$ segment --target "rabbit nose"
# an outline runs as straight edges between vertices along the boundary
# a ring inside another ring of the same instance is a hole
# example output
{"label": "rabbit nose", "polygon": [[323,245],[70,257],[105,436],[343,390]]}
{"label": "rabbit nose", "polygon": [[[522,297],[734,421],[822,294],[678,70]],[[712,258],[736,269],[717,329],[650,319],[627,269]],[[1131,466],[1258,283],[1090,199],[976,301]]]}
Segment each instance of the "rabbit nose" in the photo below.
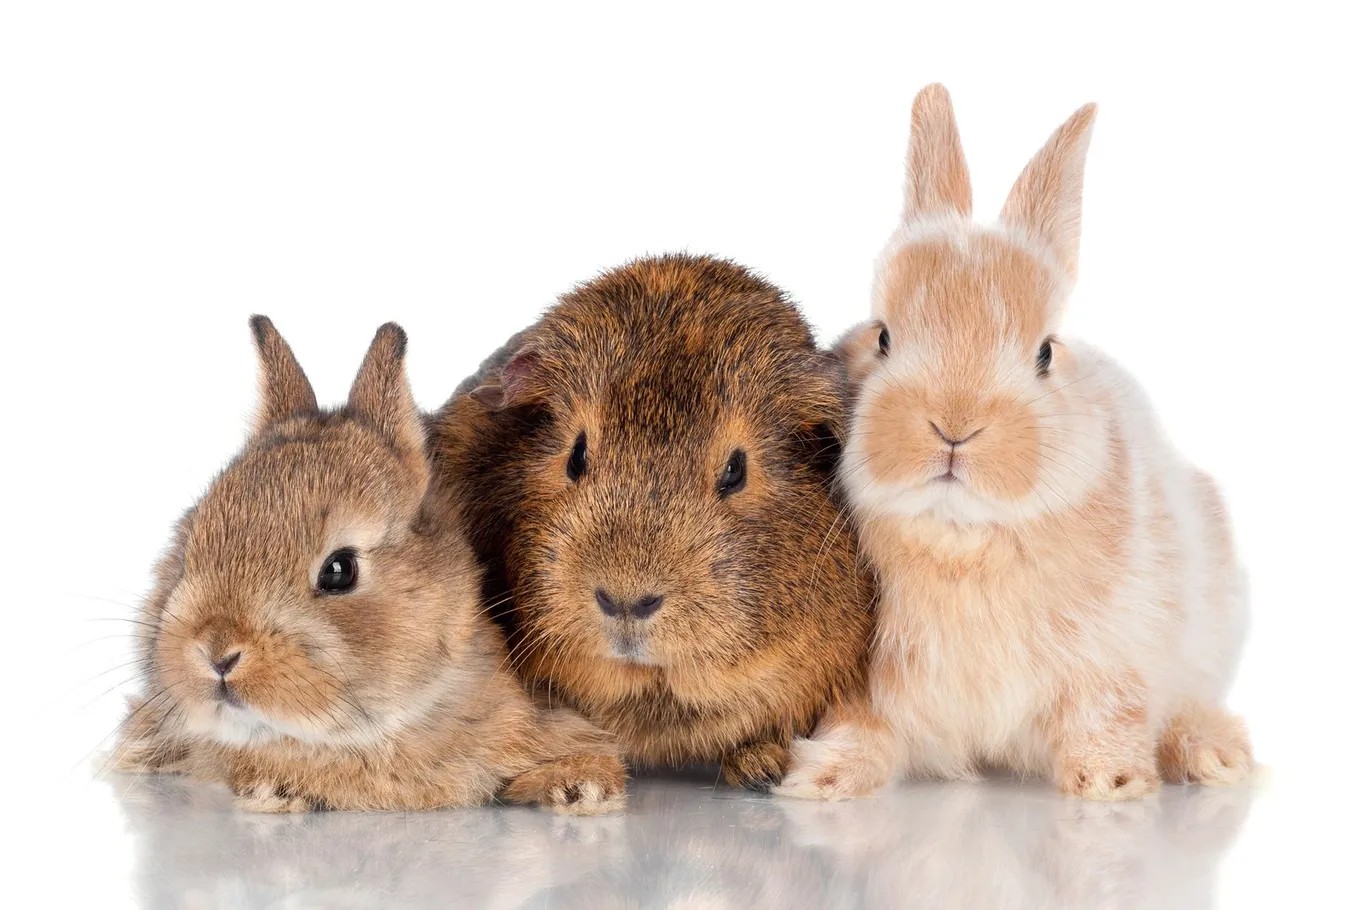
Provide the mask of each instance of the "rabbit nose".
{"label": "rabbit nose", "polygon": [[218,659],[210,661],[211,665],[214,670],[222,680],[226,679],[240,661],[242,654],[241,650],[237,650]]}
{"label": "rabbit nose", "polygon": [[603,613],[611,617],[616,617],[644,619],[650,616],[660,608],[664,599],[662,595],[645,595],[630,603],[616,599],[601,588],[595,590],[595,599]]}
{"label": "rabbit nose", "polygon": [[944,442],[953,447],[963,444],[971,440],[982,432],[984,427],[979,428],[969,433],[964,434],[958,438],[954,438],[935,422],[929,420],[929,425],[937,436]]}

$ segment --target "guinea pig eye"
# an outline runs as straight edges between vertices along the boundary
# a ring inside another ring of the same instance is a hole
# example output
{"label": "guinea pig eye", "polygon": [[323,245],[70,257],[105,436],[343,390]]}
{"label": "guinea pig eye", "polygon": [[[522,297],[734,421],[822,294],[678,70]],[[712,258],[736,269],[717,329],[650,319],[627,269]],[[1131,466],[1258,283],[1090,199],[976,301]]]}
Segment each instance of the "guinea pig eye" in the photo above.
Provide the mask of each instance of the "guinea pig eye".
{"label": "guinea pig eye", "polygon": [[720,496],[725,497],[737,492],[744,488],[746,483],[746,468],[747,462],[746,453],[741,450],[735,450],[730,457],[728,462],[719,478],[717,488]]}
{"label": "guinea pig eye", "polygon": [[584,475],[588,466],[587,443],[586,434],[582,431],[577,437],[567,461],[566,469],[567,475],[572,482],[579,481]]}
{"label": "guinea pig eye", "polygon": [[327,594],[343,594],[355,588],[359,575],[358,559],[355,552],[349,549],[343,549],[330,554],[325,560],[319,572],[316,584],[317,591]]}
{"label": "guinea pig eye", "polygon": [[1050,366],[1052,362],[1053,348],[1053,339],[1049,337],[1044,341],[1039,349],[1036,360],[1036,369],[1039,377],[1044,377],[1048,374]]}
{"label": "guinea pig eye", "polygon": [[878,348],[880,356],[888,356],[891,340],[890,333],[887,327],[882,326],[881,330],[878,337]]}

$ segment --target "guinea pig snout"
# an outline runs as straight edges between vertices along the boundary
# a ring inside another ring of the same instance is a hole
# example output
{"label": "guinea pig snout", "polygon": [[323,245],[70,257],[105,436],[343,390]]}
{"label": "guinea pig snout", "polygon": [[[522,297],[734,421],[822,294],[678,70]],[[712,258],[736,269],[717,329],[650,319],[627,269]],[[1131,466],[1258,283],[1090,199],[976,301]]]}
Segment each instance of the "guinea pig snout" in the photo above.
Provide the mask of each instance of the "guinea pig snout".
{"label": "guinea pig snout", "polygon": [[610,618],[635,619],[646,619],[653,615],[664,603],[664,594],[646,594],[625,597],[612,595],[603,588],[597,588],[594,593],[595,600],[601,611]]}

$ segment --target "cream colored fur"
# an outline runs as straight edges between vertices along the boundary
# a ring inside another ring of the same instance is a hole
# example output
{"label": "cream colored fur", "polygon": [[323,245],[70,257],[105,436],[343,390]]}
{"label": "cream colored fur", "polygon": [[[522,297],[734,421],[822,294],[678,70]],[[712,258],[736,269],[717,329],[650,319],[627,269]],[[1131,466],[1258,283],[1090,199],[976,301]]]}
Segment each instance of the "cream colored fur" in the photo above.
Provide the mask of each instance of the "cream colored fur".
{"label": "cream colored fur", "polygon": [[[996,225],[981,227],[970,222],[970,188],[949,99],[941,86],[929,86],[914,103],[905,218],[877,266],[872,323],[856,328],[838,345],[856,385],[856,409],[840,475],[883,589],[871,654],[870,703],[834,710],[811,739],[796,741],[791,771],[778,793],[833,799],[870,793],[900,775],[968,779],[991,767],[1051,777],[1066,793],[1117,800],[1144,795],[1164,779],[1216,783],[1241,779],[1252,763],[1244,728],[1222,708],[1247,623],[1244,583],[1217,488],[1171,449],[1137,383],[1102,353],[1055,336],[1076,271],[1083,165],[1095,109],[1085,106],[1057,131],[1020,177]],[[1040,369],[1044,343],[1050,350],[1050,366]]]}

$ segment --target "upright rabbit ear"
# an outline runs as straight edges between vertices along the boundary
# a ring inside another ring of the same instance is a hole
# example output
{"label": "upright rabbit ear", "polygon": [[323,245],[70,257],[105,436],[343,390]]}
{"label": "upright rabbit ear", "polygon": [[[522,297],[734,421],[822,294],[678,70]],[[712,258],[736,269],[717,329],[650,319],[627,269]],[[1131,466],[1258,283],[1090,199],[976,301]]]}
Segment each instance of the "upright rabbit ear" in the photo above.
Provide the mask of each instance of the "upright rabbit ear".
{"label": "upright rabbit ear", "polygon": [[254,433],[259,433],[273,424],[292,417],[317,413],[317,401],[312,387],[288,345],[267,316],[255,315],[249,321],[257,346],[259,366],[259,399],[254,426]]}
{"label": "upright rabbit ear", "polygon": [[972,196],[969,176],[949,94],[943,85],[933,83],[920,91],[913,103],[906,166],[907,170],[904,214],[905,222],[915,221],[925,217],[952,214],[969,217],[972,209]]}
{"label": "upright rabbit ear", "polygon": [[1073,282],[1076,275],[1080,234],[1084,165],[1096,111],[1095,104],[1087,104],[1074,113],[1052,136],[1027,166],[1014,184],[1000,216],[1001,222],[1006,226],[1023,231],[1049,248],[1060,266]]}
{"label": "upright rabbit ear", "polygon": [[541,354],[535,346],[527,344],[514,351],[493,376],[487,376],[485,382],[470,391],[469,395],[490,410],[500,410],[532,402],[543,392],[541,379],[543,363]]}
{"label": "upright rabbit ear", "polygon": [[379,328],[369,348],[349,394],[347,408],[351,416],[370,423],[398,449],[402,457],[414,460],[416,469],[427,475],[423,418],[414,400],[404,367],[407,337],[402,328],[394,323],[387,323]]}

